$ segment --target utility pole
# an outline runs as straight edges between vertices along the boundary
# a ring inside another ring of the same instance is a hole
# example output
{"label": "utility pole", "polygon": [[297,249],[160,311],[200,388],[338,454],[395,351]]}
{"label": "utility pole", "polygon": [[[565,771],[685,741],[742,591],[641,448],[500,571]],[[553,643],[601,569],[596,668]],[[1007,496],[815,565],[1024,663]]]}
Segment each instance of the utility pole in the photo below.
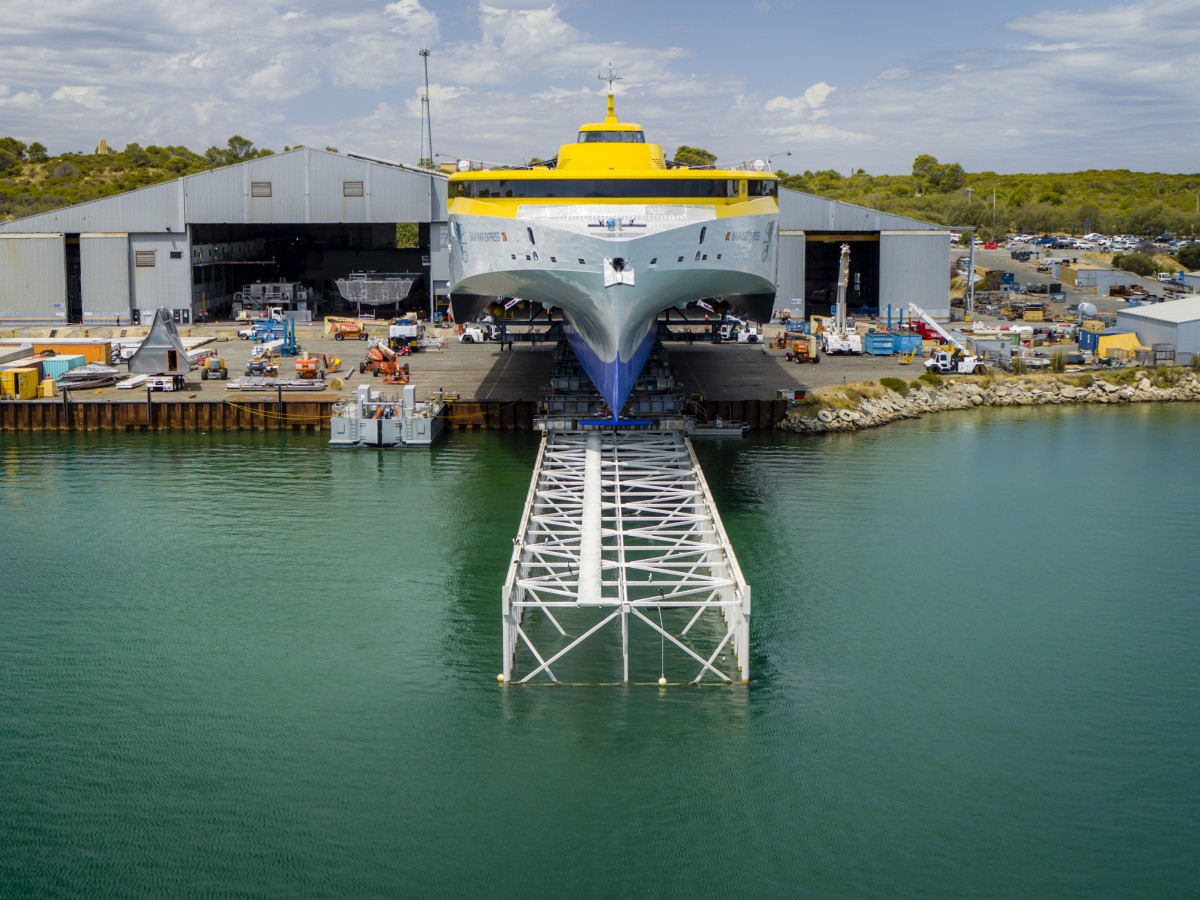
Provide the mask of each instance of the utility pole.
{"label": "utility pole", "polygon": [[[418,49],[424,65],[424,92],[421,99],[422,107],[422,140],[420,166],[431,170],[435,168],[432,140],[428,62],[430,51],[426,46]],[[429,298],[429,322],[433,324],[436,307],[435,287],[431,276],[432,268],[433,241],[435,230],[431,225],[429,232],[429,243],[427,248],[429,252],[430,266],[425,272]]]}
{"label": "utility pole", "polygon": [[419,165],[426,168],[434,169],[431,127],[429,81],[428,68],[428,60],[430,53],[429,48],[420,48],[419,55],[423,58],[424,70],[424,92],[421,100],[422,106],[422,137],[421,154]]}

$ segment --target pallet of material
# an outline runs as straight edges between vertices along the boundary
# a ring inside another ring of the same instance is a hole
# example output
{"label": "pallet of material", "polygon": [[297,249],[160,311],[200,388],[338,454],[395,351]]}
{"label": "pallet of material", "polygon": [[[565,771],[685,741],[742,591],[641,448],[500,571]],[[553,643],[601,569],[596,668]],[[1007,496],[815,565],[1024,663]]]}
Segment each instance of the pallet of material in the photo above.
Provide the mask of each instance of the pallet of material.
{"label": "pallet of material", "polygon": [[148,380],[149,376],[144,374],[135,374],[117,383],[116,387],[119,389],[131,389],[139,387],[145,384]]}
{"label": "pallet of material", "polygon": [[318,391],[326,389],[327,384],[325,380],[305,379],[280,379],[257,376],[248,376],[227,381],[226,390],[249,391]]}

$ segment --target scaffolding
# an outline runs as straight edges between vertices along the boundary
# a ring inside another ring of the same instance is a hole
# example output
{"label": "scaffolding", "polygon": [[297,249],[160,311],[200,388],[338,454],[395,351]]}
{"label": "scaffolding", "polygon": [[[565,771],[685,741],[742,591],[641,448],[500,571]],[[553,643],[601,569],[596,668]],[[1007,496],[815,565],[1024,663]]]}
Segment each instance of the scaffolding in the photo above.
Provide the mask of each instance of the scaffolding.
{"label": "scaffolding", "polygon": [[[748,682],[751,593],[739,567],[688,438],[679,430],[642,431],[611,430],[548,431],[543,438],[502,594],[504,682],[603,683]],[[614,655],[620,658],[620,676],[614,678]]]}

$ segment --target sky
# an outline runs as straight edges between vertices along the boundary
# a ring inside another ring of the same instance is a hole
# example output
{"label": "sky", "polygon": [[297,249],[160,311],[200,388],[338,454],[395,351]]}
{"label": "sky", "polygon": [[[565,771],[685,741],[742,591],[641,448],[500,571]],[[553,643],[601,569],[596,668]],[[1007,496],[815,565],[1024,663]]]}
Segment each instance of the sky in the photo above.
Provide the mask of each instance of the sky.
{"label": "sky", "polygon": [[117,0],[0,0],[0,134],[42,143],[53,153],[93,150],[103,135],[110,146],[183,145],[199,152],[238,133],[264,149],[305,144],[407,163],[421,157],[422,48],[428,48],[432,149],[439,162],[462,158],[508,164],[553,156],[582,123],[603,119],[608,64],[617,72],[616,107],[620,119],[639,123],[671,156],[681,144],[707,149],[726,165],[769,155],[771,169],[908,174],[919,153],[961,164],[968,172],[1063,172],[1113,168],[1187,174],[1200,172],[1200,0],[1137,0],[1121,3],[1008,0],[1001,3],[768,0],[665,2],[658,0],[495,0],[475,4],[437,0],[205,0],[204,4]]}

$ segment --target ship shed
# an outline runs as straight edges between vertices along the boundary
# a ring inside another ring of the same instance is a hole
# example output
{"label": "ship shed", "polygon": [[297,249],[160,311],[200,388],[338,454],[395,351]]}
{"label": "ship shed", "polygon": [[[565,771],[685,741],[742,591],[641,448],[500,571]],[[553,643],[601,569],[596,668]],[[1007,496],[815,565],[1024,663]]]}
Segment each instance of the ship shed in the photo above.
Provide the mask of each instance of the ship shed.
{"label": "ship shed", "polygon": [[[0,324],[149,322],[155,309],[166,306],[177,323],[229,311],[246,285],[281,282],[307,284],[316,295],[336,296],[333,282],[353,271],[405,272],[420,277],[413,295],[427,310],[436,295],[445,295],[448,276],[446,233],[446,178],[441,173],[328,151],[300,148],[0,224]],[[417,224],[419,247],[397,247],[397,224]]]}
{"label": "ship shed", "polygon": [[1175,363],[1188,364],[1200,353],[1200,295],[1195,295],[1172,301],[1118,310],[1116,328],[1134,331],[1143,345],[1159,350],[1166,350],[1168,345],[1173,348]]}
{"label": "ship shed", "polygon": [[847,290],[847,309],[867,315],[896,316],[914,302],[935,317],[950,316],[949,284],[951,263],[951,228],[783,188],[779,196],[780,213],[779,284],[775,310],[788,309],[794,317],[828,313],[836,297],[841,244],[850,244],[850,278]]}

